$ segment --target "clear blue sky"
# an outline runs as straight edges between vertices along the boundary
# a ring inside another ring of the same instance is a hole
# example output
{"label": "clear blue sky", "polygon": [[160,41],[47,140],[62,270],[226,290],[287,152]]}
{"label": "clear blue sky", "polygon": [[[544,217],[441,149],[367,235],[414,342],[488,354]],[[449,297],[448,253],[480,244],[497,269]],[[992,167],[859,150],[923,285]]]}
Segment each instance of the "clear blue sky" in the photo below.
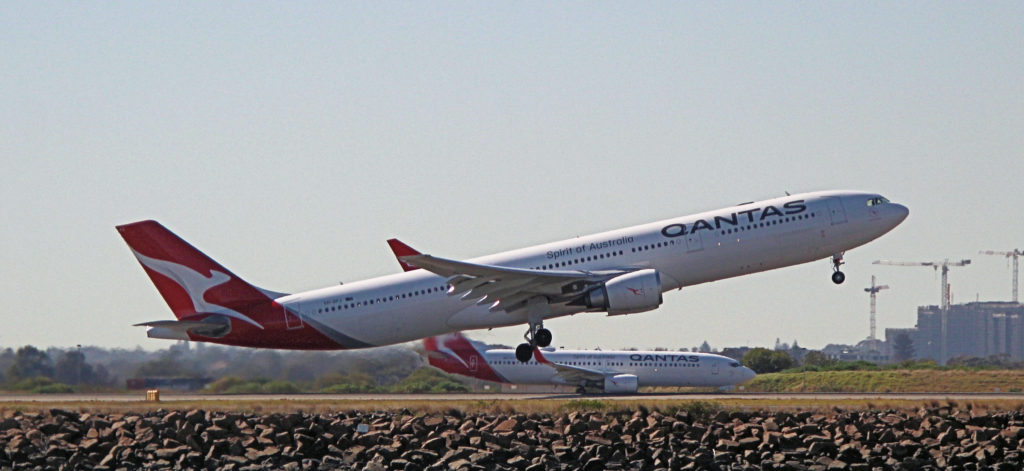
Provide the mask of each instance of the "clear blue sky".
{"label": "clear blue sky", "polygon": [[[550,322],[556,344],[572,347],[667,347],[772,345],[777,337],[809,347],[856,342],[868,334],[868,297],[864,290],[873,274],[893,288],[879,295],[879,328],[914,326],[917,305],[938,303],[939,281],[928,268],[878,267],[869,263],[879,258],[914,261],[972,258],[975,264],[952,272],[954,300],[1004,300],[1010,296],[1010,273],[1004,259],[976,255],[979,250],[1024,248],[1024,52],[1024,4],[1017,2],[753,2],[735,3],[511,2],[507,3],[3,2],[0,7],[0,138],[3,171],[0,275],[5,293],[0,345],[165,347],[131,324],[172,316],[112,226],[140,219],[156,218],[247,280],[270,289],[292,292],[399,271],[384,240],[397,236],[422,251],[445,257],[464,258],[795,192],[828,189],[875,190],[911,208],[910,218],[892,234],[847,254],[847,285],[832,286],[828,261],[674,291],[656,312],[613,318],[588,313]],[[522,326],[473,334],[487,342],[517,343]]]}

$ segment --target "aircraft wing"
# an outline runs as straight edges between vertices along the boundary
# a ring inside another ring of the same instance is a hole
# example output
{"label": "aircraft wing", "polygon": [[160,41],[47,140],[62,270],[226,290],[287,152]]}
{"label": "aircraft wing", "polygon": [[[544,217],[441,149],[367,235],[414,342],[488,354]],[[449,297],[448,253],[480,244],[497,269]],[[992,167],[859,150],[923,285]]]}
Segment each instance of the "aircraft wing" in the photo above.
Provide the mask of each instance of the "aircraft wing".
{"label": "aircraft wing", "polygon": [[535,357],[539,362],[547,365],[555,369],[559,378],[567,384],[579,385],[584,383],[603,382],[607,374],[599,370],[564,364],[547,360],[539,349],[535,349]]}
{"label": "aircraft wing", "polygon": [[624,270],[578,271],[537,270],[470,263],[420,254],[399,257],[401,261],[447,278],[450,285],[449,295],[462,295],[463,299],[479,298],[478,304],[492,304],[491,311],[503,310],[509,312],[524,307],[529,299],[538,296],[545,296],[552,302],[566,301],[578,296],[593,286],[614,277],[629,272]]}

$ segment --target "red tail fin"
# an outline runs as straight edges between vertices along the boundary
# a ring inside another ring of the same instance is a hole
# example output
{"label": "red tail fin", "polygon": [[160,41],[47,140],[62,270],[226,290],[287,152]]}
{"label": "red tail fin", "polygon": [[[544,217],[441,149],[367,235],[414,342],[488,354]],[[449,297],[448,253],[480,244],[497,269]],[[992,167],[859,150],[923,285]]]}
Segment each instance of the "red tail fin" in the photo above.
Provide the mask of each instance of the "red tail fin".
{"label": "red tail fin", "polygon": [[402,242],[397,239],[388,239],[388,243],[393,252],[404,271],[407,272],[420,269],[403,261],[400,257],[412,255],[421,255],[421,253]]}
{"label": "red tail fin", "polygon": [[460,332],[424,339],[424,345],[427,351],[427,355],[430,365],[449,373],[462,375],[497,382],[507,382],[490,367],[482,353],[473,345],[472,341],[465,337]]}
{"label": "red tail fin", "polygon": [[242,312],[248,312],[253,305],[272,303],[270,296],[278,294],[263,291],[249,284],[177,236],[155,221],[147,220],[120,226],[117,229],[144,268],[150,278],[175,315],[179,319],[203,313],[218,313],[241,320],[262,328],[259,322]]}

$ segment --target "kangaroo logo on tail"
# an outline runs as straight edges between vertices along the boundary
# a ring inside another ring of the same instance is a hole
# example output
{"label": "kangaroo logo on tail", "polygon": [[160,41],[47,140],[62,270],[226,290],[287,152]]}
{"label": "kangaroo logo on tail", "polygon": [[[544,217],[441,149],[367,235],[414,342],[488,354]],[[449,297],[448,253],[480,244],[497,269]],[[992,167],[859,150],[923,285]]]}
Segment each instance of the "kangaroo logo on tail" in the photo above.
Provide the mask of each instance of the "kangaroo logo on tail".
{"label": "kangaroo logo on tail", "polygon": [[218,314],[238,320],[266,331],[264,323],[277,321],[277,315],[283,320],[283,309],[274,306],[274,299],[284,294],[260,289],[248,283],[155,221],[148,220],[118,226],[117,229],[168,305],[179,320],[202,314]]}
{"label": "kangaroo logo on tail", "polygon": [[496,382],[508,382],[493,369],[473,342],[459,333],[453,333],[424,339],[424,345],[427,352],[427,359],[430,365],[449,373],[458,374]]}
{"label": "kangaroo logo on tail", "polygon": [[146,267],[174,281],[185,290],[192,302],[194,311],[198,313],[215,313],[238,319],[249,323],[263,330],[261,325],[249,317],[234,310],[219,305],[206,302],[204,296],[210,289],[231,281],[231,276],[220,271],[210,270],[210,277],[205,277],[200,273],[186,266],[172,262],[148,257],[133,249],[132,251],[139,261]]}
{"label": "kangaroo logo on tail", "polygon": [[[449,342],[458,339],[462,339],[462,337],[457,335],[446,335],[442,336],[439,336],[432,339],[433,346],[432,350],[445,356],[450,361],[456,361],[468,370],[471,370],[470,365],[466,363],[460,354],[455,351],[449,346]],[[463,345],[457,345],[456,348],[462,349]],[[429,344],[427,349],[430,349]]]}

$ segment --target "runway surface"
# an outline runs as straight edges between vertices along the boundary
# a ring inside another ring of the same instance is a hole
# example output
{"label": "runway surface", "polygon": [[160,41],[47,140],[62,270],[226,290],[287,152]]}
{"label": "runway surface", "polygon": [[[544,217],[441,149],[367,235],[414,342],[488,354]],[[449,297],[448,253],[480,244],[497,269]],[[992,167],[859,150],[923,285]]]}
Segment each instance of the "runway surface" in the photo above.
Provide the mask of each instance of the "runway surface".
{"label": "runway surface", "polygon": [[[1024,401],[1024,394],[1018,393],[761,393],[737,393],[719,394],[697,393],[682,394],[674,393],[623,395],[594,395],[531,393],[508,394],[504,393],[478,394],[474,393],[462,394],[311,394],[223,395],[178,393],[161,391],[160,402],[235,401],[285,401],[308,402],[377,401],[399,402],[410,401],[482,401],[551,400],[573,400],[582,399],[620,401],[691,401],[695,400],[810,401],[820,402],[854,400],[899,400],[916,401],[939,400],[1011,400]],[[38,395],[16,394],[0,394],[0,403],[36,402],[45,403],[92,402],[115,403],[145,402],[145,393],[141,391],[133,394],[46,394]]]}

